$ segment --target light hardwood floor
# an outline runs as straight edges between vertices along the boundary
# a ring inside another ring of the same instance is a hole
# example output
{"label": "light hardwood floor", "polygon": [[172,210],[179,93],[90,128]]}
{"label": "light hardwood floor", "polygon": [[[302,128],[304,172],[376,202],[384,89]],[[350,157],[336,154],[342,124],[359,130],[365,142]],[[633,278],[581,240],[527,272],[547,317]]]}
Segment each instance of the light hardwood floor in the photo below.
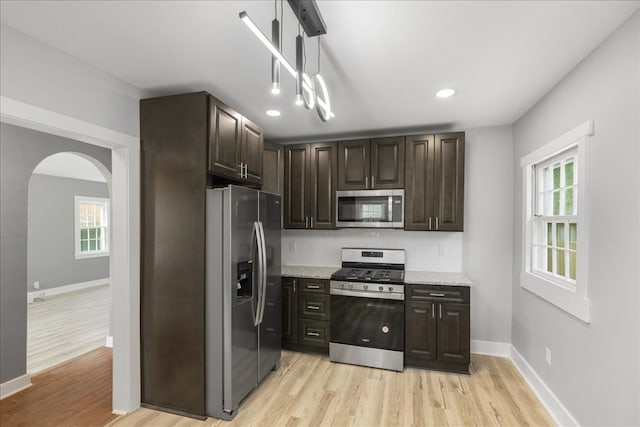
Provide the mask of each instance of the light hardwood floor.
{"label": "light hardwood floor", "polygon": [[48,297],[43,301],[35,302],[27,305],[27,372],[34,374],[77,356],[105,345],[105,341],[109,331],[109,323],[111,294],[109,284],[105,285]]}
{"label": "light hardwood floor", "polygon": [[403,373],[341,364],[331,363],[327,357],[283,351],[282,363],[279,370],[270,374],[262,385],[243,402],[236,418],[231,422],[212,419],[201,421],[143,408],[109,423],[110,427],[156,426],[170,427],[223,426],[427,426],[541,426],[554,425],[552,420],[509,359],[477,355],[472,355],[471,376],[408,368]]}

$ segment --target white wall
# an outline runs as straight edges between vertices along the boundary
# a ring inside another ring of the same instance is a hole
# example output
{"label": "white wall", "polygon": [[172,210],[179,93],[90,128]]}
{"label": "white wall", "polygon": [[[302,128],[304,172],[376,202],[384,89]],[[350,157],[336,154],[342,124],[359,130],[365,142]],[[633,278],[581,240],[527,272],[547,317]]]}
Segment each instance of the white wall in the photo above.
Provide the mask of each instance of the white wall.
{"label": "white wall", "polygon": [[[578,65],[527,113],[514,124],[514,166],[515,182],[514,213],[513,322],[512,343],[579,423],[585,425],[640,425],[640,420],[640,302],[640,277],[638,269],[640,258],[640,196],[638,190],[640,171],[638,164],[640,144],[640,14],[637,12]],[[595,120],[595,132],[591,144],[589,218],[588,291],[591,302],[591,324],[586,324],[548,302],[525,290],[519,284],[521,265],[522,190],[520,158],[587,120]],[[552,365],[547,365],[544,360],[544,346],[552,350]]]}
{"label": "white wall", "polygon": [[507,343],[511,342],[511,287],[513,200],[513,171],[511,164],[513,153],[513,140],[511,126],[494,127],[471,129],[466,132],[465,199],[465,226],[463,234],[463,248],[462,271],[477,285],[472,288],[471,321],[471,334],[473,339],[496,342]]}
{"label": "white wall", "polygon": [[512,136],[510,125],[466,130],[465,200],[465,217],[464,232],[421,232],[417,231],[349,229],[331,231],[311,230],[283,230],[282,249],[282,263],[288,265],[340,266],[340,248],[345,247],[399,248],[407,251],[406,270],[415,270],[450,272],[463,272],[473,281],[471,310],[472,320],[472,339],[499,342],[510,342],[511,328],[511,257],[513,205]]}
{"label": "white wall", "polygon": [[0,95],[7,97],[134,136],[139,136],[139,100],[142,94],[140,90],[63,52],[30,37],[4,24],[0,24]]}

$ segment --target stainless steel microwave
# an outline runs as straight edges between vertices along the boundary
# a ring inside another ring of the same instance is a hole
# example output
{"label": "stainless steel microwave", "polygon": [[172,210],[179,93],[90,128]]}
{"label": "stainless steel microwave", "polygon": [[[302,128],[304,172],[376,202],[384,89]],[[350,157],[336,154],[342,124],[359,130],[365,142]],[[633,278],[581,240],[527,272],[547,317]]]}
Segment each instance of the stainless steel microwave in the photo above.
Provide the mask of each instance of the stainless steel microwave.
{"label": "stainless steel microwave", "polygon": [[404,228],[404,190],[400,189],[393,189],[391,190],[369,190],[337,191],[336,194],[336,227],[341,228]]}

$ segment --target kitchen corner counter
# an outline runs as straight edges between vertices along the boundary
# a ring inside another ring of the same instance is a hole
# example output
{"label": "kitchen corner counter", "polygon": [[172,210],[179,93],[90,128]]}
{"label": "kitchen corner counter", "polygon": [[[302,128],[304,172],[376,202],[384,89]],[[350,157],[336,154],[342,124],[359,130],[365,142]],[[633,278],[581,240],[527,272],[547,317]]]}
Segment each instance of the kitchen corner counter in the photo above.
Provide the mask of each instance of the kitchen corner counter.
{"label": "kitchen corner counter", "polygon": [[417,284],[439,285],[471,287],[474,283],[462,273],[452,272],[440,272],[418,271],[405,271],[405,277],[404,281],[406,285]]}
{"label": "kitchen corner counter", "polygon": [[330,279],[331,275],[340,269],[339,265],[334,267],[322,266],[312,266],[290,265],[281,265],[281,275],[285,277],[311,278],[316,279]]}

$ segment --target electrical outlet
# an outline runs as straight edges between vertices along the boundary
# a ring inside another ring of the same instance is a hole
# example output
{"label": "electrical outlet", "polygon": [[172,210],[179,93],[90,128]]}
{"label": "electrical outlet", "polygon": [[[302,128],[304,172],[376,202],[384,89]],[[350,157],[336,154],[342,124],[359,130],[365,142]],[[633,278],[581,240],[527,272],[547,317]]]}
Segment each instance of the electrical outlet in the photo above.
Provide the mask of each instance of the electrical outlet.
{"label": "electrical outlet", "polygon": [[545,348],[545,360],[548,365],[551,365],[551,352],[550,348],[546,347]]}
{"label": "electrical outlet", "polygon": [[446,256],[447,250],[446,245],[444,244],[439,244],[438,247],[438,256]]}
{"label": "electrical outlet", "polygon": [[35,281],[33,285],[35,289],[40,289],[40,286],[39,281]]}

